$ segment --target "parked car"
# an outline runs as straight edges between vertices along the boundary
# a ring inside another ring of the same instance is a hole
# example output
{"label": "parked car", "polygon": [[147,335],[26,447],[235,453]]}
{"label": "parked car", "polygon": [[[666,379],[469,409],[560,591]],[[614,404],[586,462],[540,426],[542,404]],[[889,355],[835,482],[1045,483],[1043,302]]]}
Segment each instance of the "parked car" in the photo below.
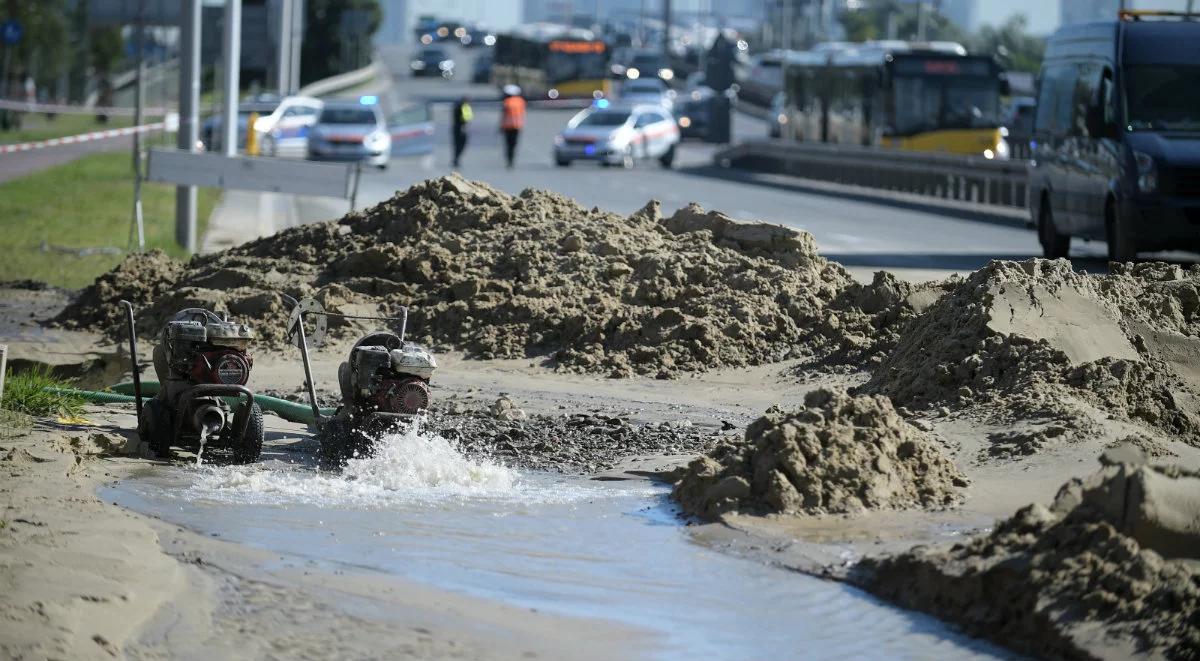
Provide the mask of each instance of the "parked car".
{"label": "parked car", "polygon": [[632,80],[643,78],[656,78],[666,81],[673,80],[674,72],[660,51],[648,49],[621,48],[615,51],[611,60],[610,69],[611,77],[620,79],[624,78]]}
{"label": "parked car", "polygon": [[358,161],[383,169],[387,167],[391,152],[391,137],[381,110],[372,96],[357,100],[326,101],[311,132],[308,144],[308,159],[313,160]]}
{"label": "parked car", "polygon": [[608,105],[603,99],[593,106],[575,115],[555,139],[554,159],[557,166],[564,167],[577,160],[593,160],[605,165],[617,165],[631,169],[637,160],[656,159],[667,169],[673,164],[680,135],[676,122],[667,109],[656,103],[617,107]]}
{"label": "parked car", "polygon": [[495,45],[496,37],[494,33],[478,26],[474,26],[466,28],[465,32],[459,39],[462,46],[467,48],[484,47],[490,47]]}
{"label": "parked car", "polygon": [[[262,117],[270,115],[280,104],[280,96],[271,94],[261,94],[238,105],[238,135],[237,142],[239,150],[244,149],[248,132],[250,115],[256,114]],[[210,116],[203,122],[200,131],[200,140],[204,149],[210,151],[219,150],[222,134],[223,119],[222,114],[218,113]]]}
{"label": "parked car", "polygon": [[254,129],[259,135],[260,153],[269,156],[303,156],[306,152],[309,131],[315,122],[324,103],[318,98],[304,96],[290,96],[284,98],[270,114],[259,118],[254,125]]}
{"label": "parked car", "polygon": [[1064,26],[1048,40],[1039,83],[1033,134],[1030,176],[1030,210],[1045,257],[1066,257],[1073,237],[1106,240],[1111,261],[1132,260],[1139,251],[1167,249],[1200,250],[1200,139],[1200,23],[1187,16],[1158,17],[1130,10],[1115,21]]}
{"label": "parked car", "polygon": [[670,109],[673,105],[676,93],[668,87],[662,80],[654,78],[644,79],[627,79],[620,85],[618,97],[621,103],[626,105],[647,104],[655,104]]}
{"label": "parked car", "polygon": [[431,76],[440,76],[448,79],[453,77],[455,69],[455,62],[444,48],[436,46],[427,46],[419,50],[411,61],[410,66],[414,77]]}

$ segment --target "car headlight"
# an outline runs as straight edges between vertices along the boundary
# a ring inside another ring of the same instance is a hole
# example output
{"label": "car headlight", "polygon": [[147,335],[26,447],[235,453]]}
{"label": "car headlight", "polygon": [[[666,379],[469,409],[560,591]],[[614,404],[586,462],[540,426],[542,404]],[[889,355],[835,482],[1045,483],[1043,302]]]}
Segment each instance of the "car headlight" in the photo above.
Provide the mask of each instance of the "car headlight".
{"label": "car headlight", "polygon": [[555,146],[561,146],[565,144],[565,138],[561,135],[556,135],[553,140]]}
{"label": "car headlight", "polygon": [[416,70],[420,70],[424,69],[426,65],[424,61],[419,60],[415,60],[411,62],[411,68]]}
{"label": "car headlight", "polygon": [[686,128],[690,127],[692,122],[690,118],[686,116],[679,117],[678,123],[681,128]]}
{"label": "car headlight", "polygon": [[625,72],[626,77],[630,79],[638,79],[640,76],[640,71],[635,67],[628,67]]}
{"label": "car headlight", "polygon": [[1134,151],[1133,155],[1138,174],[1137,179],[1137,185],[1140,192],[1147,193],[1151,193],[1156,192],[1158,184],[1157,171],[1156,164],[1153,157],[1148,154],[1138,151]]}
{"label": "car headlight", "polygon": [[1005,160],[1011,157],[1011,150],[1008,141],[1004,139],[999,139],[996,145],[995,154],[995,159]]}
{"label": "car headlight", "polygon": [[494,46],[496,42],[496,37],[489,34],[484,37],[483,42],[486,46]]}
{"label": "car headlight", "polygon": [[387,136],[382,132],[377,131],[368,134],[365,136],[363,141],[364,145],[373,148],[381,147],[387,141]]}
{"label": "car headlight", "polygon": [[672,69],[668,68],[662,68],[658,70],[658,75],[661,79],[666,80],[670,80],[674,78],[674,73]]}
{"label": "car headlight", "polygon": [[439,63],[439,68],[443,71],[448,71],[454,69],[454,62],[450,60],[444,60]]}

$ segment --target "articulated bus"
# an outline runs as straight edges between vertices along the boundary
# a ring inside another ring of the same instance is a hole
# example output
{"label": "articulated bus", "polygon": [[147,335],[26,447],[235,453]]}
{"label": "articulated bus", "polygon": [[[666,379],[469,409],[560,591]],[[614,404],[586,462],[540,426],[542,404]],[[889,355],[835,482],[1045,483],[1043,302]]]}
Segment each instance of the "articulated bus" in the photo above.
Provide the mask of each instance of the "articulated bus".
{"label": "articulated bus", "polygon": [[610,83],[608,76],[608,50],[605,42],[595,37],[591,31],[550,24],[533,24],[518,27],[506,34],[497,35],[492,68],[492,82],[502,88],[506,85],[515,84],[521,88],[523,96],[528,99],[598,98],[609,95]]}
{"label": "articulated bus", "polygon": [[976,155],[1002,159],[1010,156],[1000,116],[1000,96],[1008,91],[1002,70],[991,57],[969,56],[961,45],[945,42],[916,45],[903,42],[872,42],[790,54],[785,63],[785,105],[781,119],[783,136],[803,141],[861,145],[904,150]]}

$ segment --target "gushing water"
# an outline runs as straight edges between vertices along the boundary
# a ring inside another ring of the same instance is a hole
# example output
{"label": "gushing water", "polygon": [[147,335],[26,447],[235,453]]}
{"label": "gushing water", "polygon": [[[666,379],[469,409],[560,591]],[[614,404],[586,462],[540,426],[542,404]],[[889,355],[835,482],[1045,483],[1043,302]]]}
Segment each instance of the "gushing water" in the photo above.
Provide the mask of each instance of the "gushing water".
{"label": "gushing water", "polygon": [[274,469],[262,465],[207,468],[188,491],[189,497],[246,504],[272,504],[303,503],[326,506],[382,507],[399,503],[434,502],[448,499],[497,499],[524,502],[566,502],[596,495],[600,490],[542,480],[534,481],[522,478],[517,471],[487,459],[465,457],[452,441],[423,428],[423,420],[418,418],[401,430],[383,435],[376,441],[374,455],[350,459],[341,474],[299,469]]}
{"label": "gushing water", "polygon": [[202,426],[200,430],[199,443],[199,449],[196,458],[196,466],[203,466],[203,454],[209,434],[208,427]]}

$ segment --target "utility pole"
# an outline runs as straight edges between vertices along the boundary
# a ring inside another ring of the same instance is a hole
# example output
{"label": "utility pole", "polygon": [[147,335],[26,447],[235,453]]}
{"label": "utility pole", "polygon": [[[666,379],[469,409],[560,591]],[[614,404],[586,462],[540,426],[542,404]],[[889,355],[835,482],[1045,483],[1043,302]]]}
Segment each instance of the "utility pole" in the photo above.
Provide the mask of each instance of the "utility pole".
{"label": "utility pole", "polygon": [[136,231],[137,250],[142,253],[145,249],[145,239],[141,193],[142,175],[142,134],[140,130],[143,120],[144,86],[144,39],[145,29],[144,10],[145,0],[138,0],[135,46],[135,90],[133,148],[132,161],[134,173],[134,196],[133,213],[129,244],[132,246]]}
{"label": "utility pole", "polygon": [[923,42],[926,41],[926,34],[927,30],[926,23],[927,19],[926,14],[926,4],[925,0],[919,0],[917,4],[917,41]]}
{"label": "utility pole", "polygon": [[[180,24],[180,51],[179,130],[177,136],[177,148],[194,153],[199,135],[200,62],[201,0],[180,0],[181,5]],[[196,186],[176,186],[176,242],[190,253],[195,253],[197,248],[196,223]]]}
{"label": "utility pole", "polygon": [[223,135],[222,145],[224,154],[228,157],[236,156],[238,147],[238,130],[237,113],[240,67],[241,8],[243,0],[226,0],[224,15],[224,64],[225,68],[222,123]]}
{"label": "utility pole", "polygon": [[292,35],[289,41],[291,50],[290,54],[291,62],[289,69],[290,79],[288,89],[288,94],[295,94],[300,86],[301,52],[303,34],[302,34],[305,11],[305,0],[291,0],[292,7],[291,22]]}
{"label": "utility pole", "polygon": [[276,87],[280,96],[286,96],[289,92],[291,77],[290,71],[291,61],[292,13],[294,6],[293,0],[280,0],[279,33],[278,42]]}
{"label": "utility pole", "polygon": [[663,0],[663,21],[664,25],[662,39],[663,64],[667,65],[669,61],[671,40],[670,33],[672,14],[671,0]]}

